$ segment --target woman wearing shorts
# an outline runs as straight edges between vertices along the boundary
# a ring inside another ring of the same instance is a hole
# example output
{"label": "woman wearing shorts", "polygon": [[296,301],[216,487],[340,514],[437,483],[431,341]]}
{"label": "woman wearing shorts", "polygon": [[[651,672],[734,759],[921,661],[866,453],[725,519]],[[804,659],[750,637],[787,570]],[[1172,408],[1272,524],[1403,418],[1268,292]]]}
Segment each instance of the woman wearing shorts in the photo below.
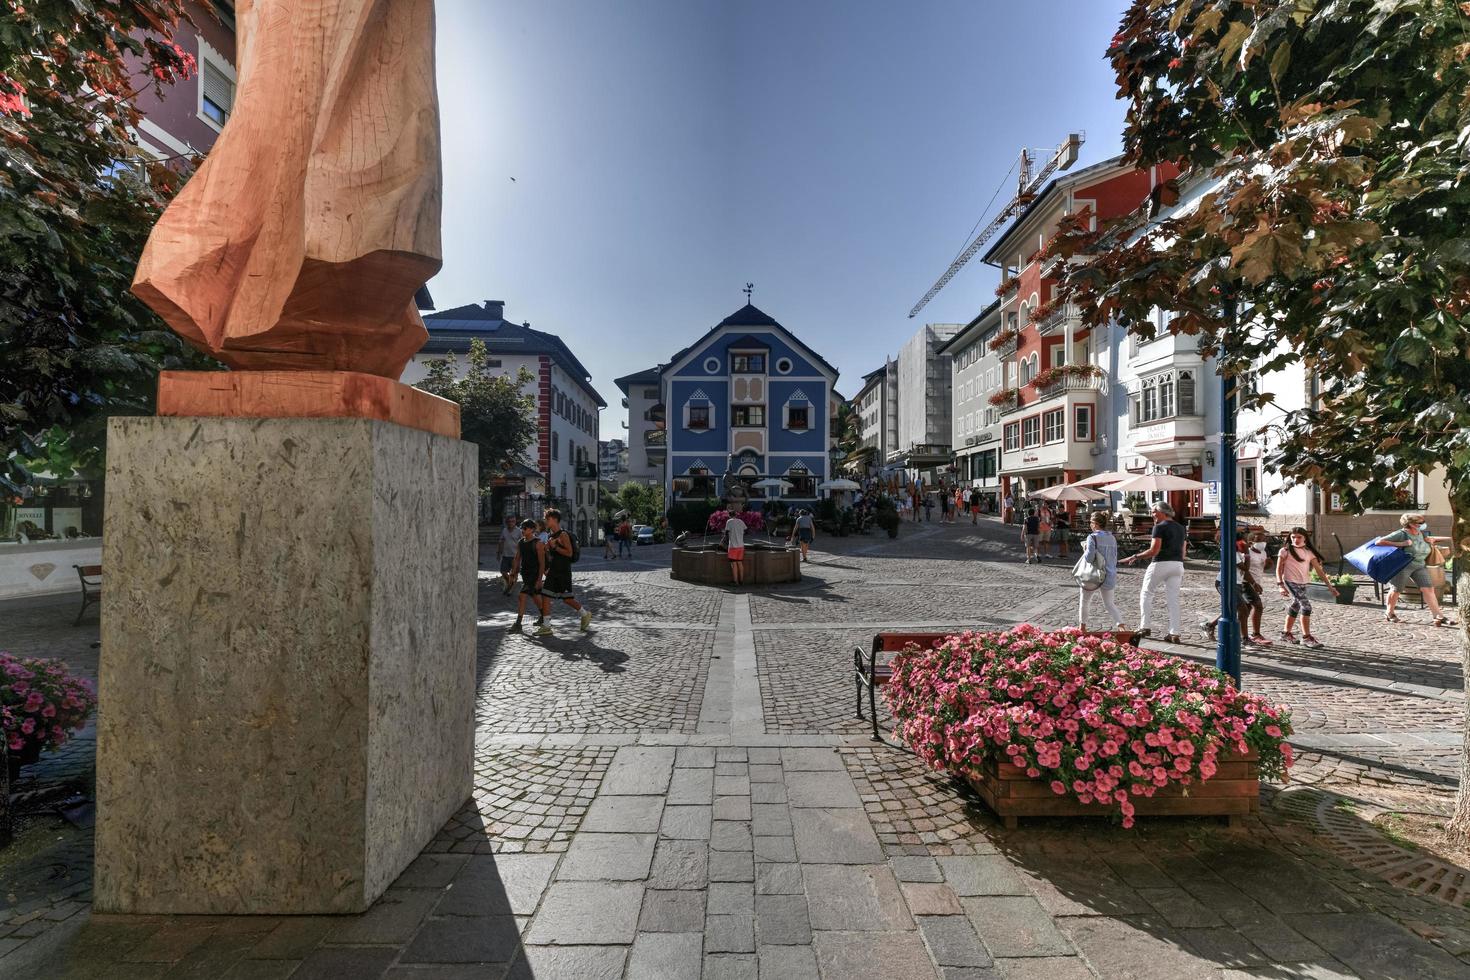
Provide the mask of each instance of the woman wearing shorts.
{"label": "woman wearing shorts", "polygon": [[1447,539],[1431,537],[1424,532],[1425,515],[1414,513],[1406,513],[1400,517],[1401,529],[1376,540],[1375,544],[1409,549],[1411,563],[1391,581],[1387,596],[1385,621],[1395,623],[1401,622],[1396,613],[1396,606],[1403,588],[1412,583],[1419,587],[1425,603],[1433,614],[1435,627],[1447,626],[1448,620],[1440,606],[1437,593],[1427,568],[1427,561],[1435,545]]}
{"label": "woman wearing shorts", "polygon": [[[1329,581],[1320,557],[1312,544],[1305,528],[1295,527],[1289,532],[1288,543],[1278,555],[1277,578],[1282,596],[1291,600],[1281,638],[1285,642],[1319,649],[1322,645],[1311,632],[1312,605],[1306,592],[1311,572],[1315,571],[1335,597],[1338,593],[1337,588]],[[1292,629],[1299,614],[1301,620],[1302,634],[1299,642]]]}
{"label": "woman wearing shorts", "polygon": [[801,560],[804,562],[809,560],[808,554],[809,548],[815,537],[814,526],[814,521],[810,511],[802,510],[794,522],[793,535],[799,544],[801,555]]}

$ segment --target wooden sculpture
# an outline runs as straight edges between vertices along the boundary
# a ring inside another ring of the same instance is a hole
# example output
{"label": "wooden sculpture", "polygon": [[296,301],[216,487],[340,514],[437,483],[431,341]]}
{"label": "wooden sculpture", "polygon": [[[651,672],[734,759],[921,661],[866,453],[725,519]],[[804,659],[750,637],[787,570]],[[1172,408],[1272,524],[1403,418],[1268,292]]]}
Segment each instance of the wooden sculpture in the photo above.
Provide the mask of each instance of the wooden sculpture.
{"label": "wooden sculpture", "polygon": [[[132,290],[187,341],[238,371],[210,376],[166,371],[160,381],[160,414],[359,415],[405,420],[372,407],[431,397],[412,389],[398,393],[397,377],[428,336],[412,298],[440,267],[441,182],[434,63],[432,0],[240,0],[236,5],[239,86],[231,118],[208,156],[156,224],[141,259]],[[453,411],[453,434],[458,435],[457,405],[419,410],[417,414]],[[336,371],[376,376],[352,381],[331,376]],[[445,432],[447,421],[416,426]]]}

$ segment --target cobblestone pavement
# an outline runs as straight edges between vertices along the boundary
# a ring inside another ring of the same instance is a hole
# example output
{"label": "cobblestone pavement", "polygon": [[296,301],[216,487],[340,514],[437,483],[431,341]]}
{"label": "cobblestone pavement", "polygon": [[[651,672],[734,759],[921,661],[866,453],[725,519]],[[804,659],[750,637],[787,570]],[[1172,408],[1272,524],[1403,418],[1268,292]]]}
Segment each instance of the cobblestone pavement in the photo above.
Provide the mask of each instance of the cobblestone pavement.
{"label": "cobblestone pavement", "polygon": [[[1445,813],[1457,783],[1463,698],[1454,637],[1415,608],[1401,627],[1388,627],[1368,605],[1320,608],[1316,630],[1330,646],[1247,651],[1246,684],[1294,706],[1300,759],[1291,785],[1264,787],[1262,814],[1238,831],[1210,821],[1147,819],[1129,832],[1103,821],[1033,820],[1007,832],[966,787],[891,744],[875,742],[856,716],[851,654],[881,628],[929,629],[1074,622],[1076,601],[1066,561],[1020,564],[1015,531],[988,520],[978,525],[905,524],[900,537],[822,538],[800,584],[739,591],[693,587],[667,578],[667,547],[640,548],[634,561],[605,561],[590,552],[578,567],[579,592],[596,614],[591,634],[579,634],[568,610],[556,613],[553,638],[508,634],[514,605],[482,570],[475,793],[368,913],[334,917],[107,916],[90,912],[90,829],[58,818],[25,837],[25,853],[0,854],[0,976],[302,978],[890,978],[1069,980],[1073,978],[1470,978],[1470,873],[1382,834],[1373,820],[1393,807]],[[53,655],[94,676],[96,623],[71,628],[72,598],[0,603],[0,648]],[[95,744],[85,736],[26,776],[31,789],[90,792]],[[1214,601],[1213,573],[1202,565],[1186,573],[1186,632]],[[1119,599],[1133,615],[1141,572],[1123,572]],[[1213,648],[1202,637],[1170,651],[1209,660]]]}

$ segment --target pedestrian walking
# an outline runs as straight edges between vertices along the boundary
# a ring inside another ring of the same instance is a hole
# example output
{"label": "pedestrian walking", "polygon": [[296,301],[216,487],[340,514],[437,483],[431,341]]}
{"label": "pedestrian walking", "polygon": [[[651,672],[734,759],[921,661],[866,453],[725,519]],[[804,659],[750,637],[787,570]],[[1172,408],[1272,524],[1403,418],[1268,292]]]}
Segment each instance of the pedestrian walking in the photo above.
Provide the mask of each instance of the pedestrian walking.
{"label": "pedestrian walking", "polygon": [[1121,631],[1125,628],[1122,615],[1114,600],[1117,581],[1118,548],[1116,539],[1107,528],[1107,515],[1102,512],[1095,512],[1091,519],[1091,530],[1084,543],[1083,559],[1100,566],[1106,574],[1101,583],[1090,589],[1086,583],[1079,584],[1079,628],[1086,633],[1088,629],[1087,622],[1092,601],[1095,595],[1101,598],[1104,611],[1113,621],[1115,631]]}
{"label": "pedestrian walking", "polygon": [[1033,509],[1028,509],[1021,526],[1022,534],[1022,540],[1026,554],[1025,564],[1030,564],[1034,561],[1039,561],[1040,521],[1040,515]]}
{"label": "pedestrian walking", "polygon": [[972,525],[977,525],[981,506],[981,494],[977,487],[970,490],[968,499],[970,514],[972,518]]}
{"label": "pedestrian walking", "polygon": [[1009,492],[1004,496],[1003,507],[1003,523],[1008,524],[1014,523],[1014,497]]}
{"label": "pedestrian walking", "polygon": [[528,598],[538,613],[535,625],[537,635],[547,635],[552,631],[545,625],[546,603],[539,593],[546,571],[546,558],[545,547],[537,535],[537,522],[528,518],[520,523],[521,539],[518,543],[511,574],[519,574],[522,584],[518,599],[516,618],[509,632],[522,633],[522,622]]}
{"label": "pedestrian walking", "polygon": [[629,560],[632,556],[632,526],[626,516],[618,526],[618,541],[617,545],[618,557],[623,557],[626,550]]}
{"label": "pedestrian walking", "polygon": [[744,570],[745,536],[747,526],[744,521],[737,516],[732,515],[727,521],[724,531],[727,555],[734,585],[744,585]]}
{"label": "pedestrian walking", "polygon": [[1059,559],[1069,556],[1070,544],[1071,522],[1070,515],[1065,505],[1057,508],[1053,520],[1052,539],[1056,543]]}
{"label": "pedestrian walking", "polygon": [[609,560],[616,560],[616,555],[614,548],[614,544],[617,532],[616,527],[616,523],[611,519],[603,523],[603,558]]}
{"label": "pedestrian walking", "polygon": [[1141,559],[1151,561],[1145,573],[1140,600],[1140,623],[1138,634],[1139,638],[1152,635],[1154,598],[1162,591],[1166,602],[1168,622],[1168,631],[1163,638],[1167,642],[1179,643],[1181,618],[1179,600],[1183,574],[1183,562],[1186,544],[1186,532],[1182,525],[1175,521],[1173,508],[1165,502],[1157,502],[1152,509],[1155,521],[1151,535],[1150,547],[1145,551],[1121,560],[1120,564],[1131,565]]}
{"label": "pedestrian walking", "polygon": [[[1320,556],[1313,545],[1305,528],[1295,527],[1289,532],[1288,543],[1278,555],[1276,575],[1282,596],[1290,600],[1284,627],[1279,637],[1286,642],[1317,648],[1323,646],[1311,632],[1312,604],[1307,595],[1307,584],[1314,569],[1335,597],[1338,593],[1337,588],[1329,581]],[[1298,615],[1301,619],[1302,635],[1299,642],[1293,630]]]}
{"label": "pedestrian walking", "polygon": [[[1245,564],[1242,568],[1242,592],[1249,609],[1250,621],[1248,641],[1257,646],[1271,646],[1272,642],[1262,634],[1261,629],[1264,610],[1264,593],[1265,567],[1268,560],[1266,534],[1264,528],[1256,528],[1250,532],[1245,554]],[[1242,620],[1242,631],[1246,630],[1246,623]]]}
{"label": "pedestrian walking", "polygon": [[1401,529],[1376,540],[1375,544],[1409,549],[1411,564],[1391,580],[1386,601],[1385,621],[1393,623],[1401,622],[1395,611],[1403,588],[1412,583],[1417,585],[1434,618],[1433,623],[1436,627],[1447,626],[1448,620],[1441,608],[1436,590],[1428,570],[1430,564],[1443,565],[1444,558],[1437,545],[1450,539],[1432,537],[1427,534],[1424,514],[1406,513],[1400,517]]}
{"label": "pedestrian walking", "polygon": [[[815,537],[815,523],[811,512],[803,509],[799,512],[794,524],[791,534],[799,545],[801,556],[801,561],[805,562],[809,560],[808,550]],[[789,545],[792,539],[787,539]]]}
{"label": "pedestrian walking", "polygon": [[950,523],[951,508],[952,502],[949,494],[947,490],[941,489],[938,494],[941,513],[941,523],[946,524]]}
{"label": "pedestrian walking", "polygon": [[573,586],[572,564],[580,557],[578,544],[569,532],[561,527],[561,511],[552,507],[544,512],[548,538],[546,546],[547,568],[541,590],[544,603],[543,616],[549,616],[551,601],[559,599],[579,614],[579,629],[585,633],[589,628],[592,618],[590,610],[585,609],[575,597]]}
{"label": "pedestrian walking", "polygon": [[497,546],[498,565],[503,586],[503,594],[508,596],[514,583],[514,577],[512,572],[516,550],[522,536],[513,516],[508,515],[504,517]]}
{"label": "pedestrian walking", "polygon": [[1052,541],[1053,517],[1050,504],[1042,503],[1038,511],[1039,524],[1038,529],[1038,561],[1046,557],[1048,544]]}
{"label": "pedestrian walking", "polygon": [[932,522],[932,514],[934,503],[933,493],[926,493],[923,497],[923,502],[924,522]]}
{"label": "pedestrian walking", "polygon": [[[1216,595],[1222,594],[1224,577],[1227,567],[1235,581],[1236,617],[1237,625],[1243,638],[1249,639],[1249,616],[1251,608],[1242,578],[1249,564],[1244,530],[1236,532],[1234,546],[1230,548],[1221,547],[1220,565],[1215,582]],[[1205,640],[1216,640],[1220,618],[1218,614],[1211,618],[1202,619],[1198,625]],[[1217,529],[1214,540],[1220,542],[1221,535]]]}

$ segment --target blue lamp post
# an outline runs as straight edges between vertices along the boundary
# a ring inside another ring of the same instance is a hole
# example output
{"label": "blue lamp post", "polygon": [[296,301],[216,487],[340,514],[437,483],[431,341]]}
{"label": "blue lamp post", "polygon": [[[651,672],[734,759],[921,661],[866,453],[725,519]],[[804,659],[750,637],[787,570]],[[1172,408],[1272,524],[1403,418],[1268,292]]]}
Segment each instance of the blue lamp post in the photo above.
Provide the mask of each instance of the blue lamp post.
{"label": "blue lamp post", "polygon": [[[1220,544],[1220,592],[1221,612],[1217,625],[1216,667],[1233,678],[1238,688],[1241,684],[1240,653],[1241,643],[1237,620],[1237,591],[1239,587],[1234,566],[1235,559],[1236,487],[1236,431],[1235,378],[1225,372],[1224,357],[1217,356],[1221,395],[1220,493],[1221,497]],[[1235,298],[1228,295],[1223,306],[1228,331],[1222,335],[1222,355],[1224,340],[1235,324],[1237,312]]]}

